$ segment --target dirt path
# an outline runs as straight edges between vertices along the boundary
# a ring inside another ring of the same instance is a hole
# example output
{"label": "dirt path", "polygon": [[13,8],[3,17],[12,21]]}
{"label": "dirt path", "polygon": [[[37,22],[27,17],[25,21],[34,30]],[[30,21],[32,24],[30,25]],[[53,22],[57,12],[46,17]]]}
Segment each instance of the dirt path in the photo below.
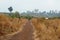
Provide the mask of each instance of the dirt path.
{"label": "dirt path", "polygon": [[19,33],[13,36],[10,40],[34,40],[33,37],[33,28],[30,22],[30,21],[26,23],[26,26],[25,24],[23,30]]}

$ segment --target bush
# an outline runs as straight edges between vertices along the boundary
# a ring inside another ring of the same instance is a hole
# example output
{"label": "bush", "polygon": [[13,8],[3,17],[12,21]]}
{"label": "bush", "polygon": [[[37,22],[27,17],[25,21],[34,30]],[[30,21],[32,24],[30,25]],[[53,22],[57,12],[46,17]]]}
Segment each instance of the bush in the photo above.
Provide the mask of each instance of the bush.
{"label": "bush", "polygon": [[20,18],[20,16],[19,12],[16,11],[15,13],[10,13],[9,16],[13,18]]}

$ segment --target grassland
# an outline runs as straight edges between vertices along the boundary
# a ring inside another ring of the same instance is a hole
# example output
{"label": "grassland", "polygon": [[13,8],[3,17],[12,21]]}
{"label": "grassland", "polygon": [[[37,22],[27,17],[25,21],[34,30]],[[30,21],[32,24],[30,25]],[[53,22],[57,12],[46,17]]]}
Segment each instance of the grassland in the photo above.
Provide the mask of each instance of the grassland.
{"label": "grassland", "polygon": [[0,14],[0,36],[1,36],[13,33],[18,31],[19,29],[20,31],[21,26],[27,22],[27,19],[22,18],[18,19],[20,18],[15,18],[9,17],[9,16],[4,14]]}
{"label": "grassland", "polygon": [[35,18],[31,19],[33,26],[34,24],[34,29],[35,29],[34,33],[35,37],[34,35],[35,40],[60,40],[60,19],[56,18],[52,19],[46,19],[38,18]]}
{"label": "grassland", "polygon": [[33,25],[34,31],[34,39],[37,40],[60,40],[60,18],[51,18],[47,19],[43,18],[31,18],[27,16],[28,17],[20,17],[20,16],[19,14],[19,18],[15,16],[11,17],[9,15],[1,14],[0,15],[0,36],[5,36],[3,35],[11,34],[20,30],[24,24],[26,24],[27,21],[31,21],[32,25],[31,26]]}

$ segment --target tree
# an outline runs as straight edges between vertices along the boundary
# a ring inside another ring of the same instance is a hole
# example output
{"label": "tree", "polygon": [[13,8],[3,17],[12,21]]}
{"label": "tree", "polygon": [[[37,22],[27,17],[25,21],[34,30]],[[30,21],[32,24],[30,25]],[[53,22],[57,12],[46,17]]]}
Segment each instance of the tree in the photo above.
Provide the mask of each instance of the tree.
{"label": "tree", "polygon": [[18,11],[16,11],[16,12],[11,14],[10,16],[13,18],[20,18],[20,15]]}
{"label": "tree", "polygon": [[8,9],[10,12],[10,14],[13,10],[14,9],[10,6]]}
{"label": "tree", "polygon": [[18,18],[20,18],[20,14],[17,10],[15,13],[15,16]]}

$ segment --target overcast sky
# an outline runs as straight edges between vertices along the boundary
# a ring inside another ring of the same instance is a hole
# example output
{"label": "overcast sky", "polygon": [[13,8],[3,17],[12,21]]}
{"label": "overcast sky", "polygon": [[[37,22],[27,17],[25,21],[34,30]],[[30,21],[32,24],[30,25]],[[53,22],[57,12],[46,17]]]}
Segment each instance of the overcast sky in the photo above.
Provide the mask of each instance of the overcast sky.
{"label": "overcast sky", "polygon": [[0,0],[0,12],[8,12],[8,9],[6,9],[10,6],[12,6],[14,10],[15,11],[19,11],[20,12],[29,10],[40,9],[42,11],[47,10],[45,11],[54,10],[60,10],[60,0]]}

